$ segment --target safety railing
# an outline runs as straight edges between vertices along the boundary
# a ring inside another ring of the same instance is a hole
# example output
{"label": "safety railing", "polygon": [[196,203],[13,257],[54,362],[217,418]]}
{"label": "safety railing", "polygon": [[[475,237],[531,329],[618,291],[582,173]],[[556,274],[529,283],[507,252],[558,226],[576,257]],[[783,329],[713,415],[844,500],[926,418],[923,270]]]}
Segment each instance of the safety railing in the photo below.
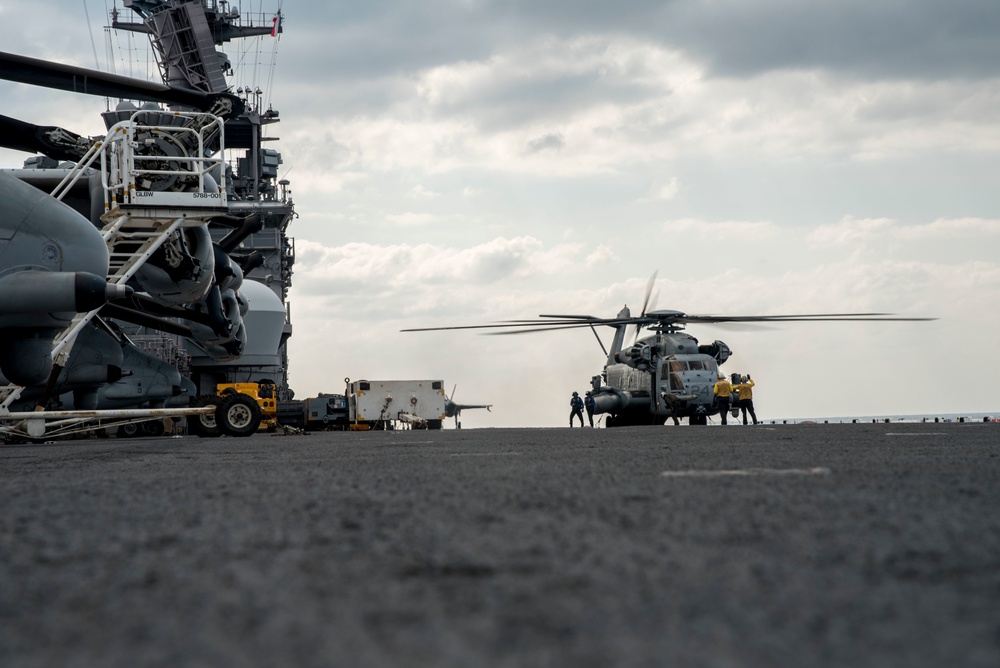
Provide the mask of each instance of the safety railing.
{"label": "safety railing", "polygon": [[101,156],[102,182],[105,192],[105,212],[121,205],[214,208],[225,206],[226,172],[224,158],[224,125],[222,119],[207,113],[191,112],[168,112],[157,110],[138,110],[130,118],[115,125],[108,134]]}
{"label": "safety railing", "polygon": [[226,206],[226,165],[224,159],[224,121],[214,115],[200,112],[174,112],[159,110],[137,110],[129,119],[115,124],[102,140],[97,140],[50,194],[61,200],[88,169],[100,159],[105,213],[121,205],[215,208]]}

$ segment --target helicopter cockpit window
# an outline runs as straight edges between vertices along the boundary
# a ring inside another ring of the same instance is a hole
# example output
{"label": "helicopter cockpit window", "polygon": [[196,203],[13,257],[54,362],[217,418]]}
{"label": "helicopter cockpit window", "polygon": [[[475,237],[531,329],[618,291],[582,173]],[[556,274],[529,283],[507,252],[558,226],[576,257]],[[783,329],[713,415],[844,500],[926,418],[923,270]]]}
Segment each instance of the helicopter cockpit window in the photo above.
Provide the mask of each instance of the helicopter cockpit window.
{"label": "helicopter cockpit window", "polygon": [[697,359],[670,359],[665,361],[663,368],[665,373],[674,374],[682,374],[689,371],[699,372],[699,375],[706,372],[715,375],[718,373],[718,363],[712,358],[700,355]]}
{"label": "helicopter cockpit window", "polygon": [[688,362],[688,366],[690,370],[705,371],[717,373],[718,369],[717,362],[711,358],[704,358],[706,359],[690,360]]}

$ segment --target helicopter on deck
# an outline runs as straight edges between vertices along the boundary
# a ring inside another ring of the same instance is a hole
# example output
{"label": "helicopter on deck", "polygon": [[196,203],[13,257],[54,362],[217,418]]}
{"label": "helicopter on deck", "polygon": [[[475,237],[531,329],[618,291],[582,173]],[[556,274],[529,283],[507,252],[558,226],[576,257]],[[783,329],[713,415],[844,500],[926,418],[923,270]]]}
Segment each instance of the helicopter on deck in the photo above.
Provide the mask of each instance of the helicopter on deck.
{"label": "helicopter on deck", "polygon": [[[670,417],[687,418],[690,425],[707,425],[709,417],[718,413],[713,388],[720,375],[720,368],[734,353],[723,340],[704,344],[683,329],[690,324],[757,323],[762,324],[814,321],[926,321],[935,318],[899,317],[885,313],[810,314],[729,316],[693,315],[673,310],[647,310],[656,274],[650,279],[641,315],[633,316],[627,305],[613,318],[601,318],[589,315],[540,315],[537,320],[513,320],[494,324],[448,327],[416,328],[400,330],[405,332],[505,328],[489,334],[506,335],[565,329],[591,328],[607,358],[601,374],[593,376],[591,394],[595,400],[595,414],[606,414],[605,427],[649,425],[663,425]],[[606,347],[597,332],[597,326],[613,327],[615,332],[610,349]],[[634,343],[625,345],[628,330],[634,327]],[[651,331],[651,335],[639,337],[642,328]]]}
{"label": "helicopter on deck", "polygon": [[[138,338],[168,335],[186,340],[203,366],[214,368],[202,382],[214,396],[215,369],[241,359],[253,347],[246,317],[256,318],[254,338],[271,340],[275,325],[268,315],[265,336],[253,310],[268,300],[249,297],[245,277],[265,263],[258,244],[243,251],[241,244],[280,214],[292,216],[290,200],[260,202],[280,161],[276,151],[260,150],[260,125],[277,119],[277,111],[260,112],[240,91],[232,92],[223,74],[232,71],[226,56],[214,47],[235,37],[273,35],[283,31],[277,22],[259,25],[215,4],[173,0],[126,1],[143,23],[119,23],[117,9],[112,13],[114,28],[147,33],[155,50],[164,84],[0,52],[0,79],[65,91],[122,100],[102,114],[108,134],[86,138],[67,129],[0,116],[0,146],[37,155],[25,161],[24,168],[0,170],[0,195],[7,204],[0,214],[0,405],[0,413],[43,407],[77,410],[186,405],[205,390],[136,345]],[[241,172],[234,173],[223,152],[255,146],[240,162]],[[279,335],[290,328],[277,323]],[[115,323],[127,323],[129,334]]]}
{"label": "helicopter on deck", "polygon": [[[96,95],[132,95],[149,100],[139,108],[126,101],[104,115],[109,129],[106,137],[86,138],[61,128],[38,126],[0,115],[0,146],[40,154],[21,169],[0,173],[0,197],[15,204],[0,215],[0,280],[8,294],[21,294],[21,304],[0,303],[0,333],[6,353],[0,361],[0,378],[21,396],[20,406],[45,405],[50,399],[71,389],[76,397],[88,396],[77,408],[95,408],[99,388],[131,375],[142,376],[146,364],[124,371],[116,364],[106,365],[107,373],[67,374],[66,370],[81,367],[70,355],[100,358],[143,356],[124,339],[108,343],[105,336],[95,335],[97,313],[133,322],[137,320],[197,338],[219,359],[237,358],[246,342],[238,290],[244,274],[239,266],[209,237],[207,222],[229,218],[221,190],[225,185],[220,160],[209,155],[221,148],[222,119],[242,110],[242,103],[234,95],[201,93],[0,52],[1,79]],[[62,299],[55,309],[51,303],[69,284],[86,286],[88,298]],[[161,109],[155,101],[194,104],[196,111],[174,112]],[[131,403],[141,405],[149,399],[140,392]],[[153,373],[146,384],[164,382]],[[180,390],[178,383],[167,381],[172,393]],[[17,398],[8,392],[6,406]],[[165,315],[181,319],[169,323]]]}

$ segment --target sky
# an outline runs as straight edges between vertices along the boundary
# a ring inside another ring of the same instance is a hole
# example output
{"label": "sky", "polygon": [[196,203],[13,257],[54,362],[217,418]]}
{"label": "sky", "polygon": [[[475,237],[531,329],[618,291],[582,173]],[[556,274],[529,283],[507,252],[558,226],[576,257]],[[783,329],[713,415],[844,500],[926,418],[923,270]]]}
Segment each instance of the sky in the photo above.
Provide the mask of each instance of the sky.
{"label": "sky", "polygon": [[[571,391],[585,391],[605,359],[590,330],[489,337],[473,331],[401,333],[402,328],[479,324],[558,312],[611,317],[625,304],[637,312],[654,271],[657,308],[717,316],[869,311],[939,319],[931,322],[788,324],[767,330],[694,325],[687,330],[704,344],[721,338],[735,353],[722,370],[753,375],[757,414],[761,419],[1000,412],[991,381],[1000,378],[1000,125],[1000,8],[994,0],[815,0],[554,1],[376,0],[364,3],[287,0],[281,39],[260,38],[238,58],[259,86],[283,120],[274,130],[296,206],[290,383],[299,398],[343,390],[343,379],[443,379],[457,402],[493,404],[492,410],[463,412],[463,427],[566,426]],[[142,67],[125,41],[105,37],[109,0],[26,3],[0,0],[5,51],[108,70],[109,52],[119,75]],[[105,100],[0,82],[7,116],[99,135]],[[244,13],[274,13],[275,0],[242,4]],[[0,150],[0,167],[18,167],[25,155]]]}

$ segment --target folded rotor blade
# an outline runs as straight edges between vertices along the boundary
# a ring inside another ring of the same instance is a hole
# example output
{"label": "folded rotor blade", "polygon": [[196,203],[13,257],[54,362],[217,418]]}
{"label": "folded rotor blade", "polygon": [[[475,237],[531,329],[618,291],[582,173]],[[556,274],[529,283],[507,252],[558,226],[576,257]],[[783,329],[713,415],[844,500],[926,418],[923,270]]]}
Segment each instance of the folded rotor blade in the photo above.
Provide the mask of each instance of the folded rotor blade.
{"label": "folded rotor blade", "polygon": [[79,160],[82,154],[80,146],[85,144],[80,136],[67,130],[53,126],[40,126],[9,117],[0,115],[0,146],[14,150],[42,154],[57,160]]}
{"label": "folded rotor blade", "polygon": [[105,97],[137,99],[169,104],[181,104],[204,110],[210,110],[220,98],[228,98],[234,111],[231,115],[237,115],[242,112],[244,106],[237,96],[226,93],[216,94],[161,84],[74,66],[56,63],[0,51],[0,78],[15,82],[41,86],[54,89]]}

